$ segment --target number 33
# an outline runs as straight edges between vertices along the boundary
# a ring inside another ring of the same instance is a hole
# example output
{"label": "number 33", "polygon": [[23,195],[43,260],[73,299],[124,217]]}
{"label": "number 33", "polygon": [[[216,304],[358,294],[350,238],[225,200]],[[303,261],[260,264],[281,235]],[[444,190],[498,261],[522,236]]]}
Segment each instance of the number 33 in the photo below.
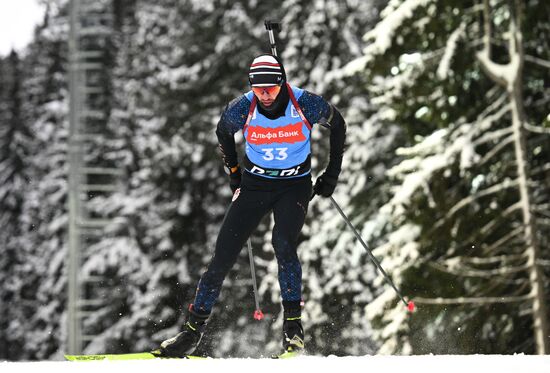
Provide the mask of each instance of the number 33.
{"label": "number 33", "polygon": [[[263,160],[270,161],[274,159],[280,160],[284,160],[289,156],[286,152],[288,148],[265,148],[261,150],[266,154],[263,156]],[[274,150],[277,151],[277,156],[274,155]]]}

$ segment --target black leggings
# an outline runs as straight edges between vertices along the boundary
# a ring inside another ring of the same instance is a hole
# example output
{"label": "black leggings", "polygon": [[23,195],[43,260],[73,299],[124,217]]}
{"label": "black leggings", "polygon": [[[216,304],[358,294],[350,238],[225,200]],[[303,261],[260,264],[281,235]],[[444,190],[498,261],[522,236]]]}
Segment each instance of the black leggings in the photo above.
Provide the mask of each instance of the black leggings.
{"label": "black leggings", "polygon": [[272,243],[278,263],[278,278],[283,302],[301,302],[301,284],[302,274],[301,267],[297,254],[297,241],[304,222],[312,190],[311,179],[310,175],[294,179],[278,180],[267,179],[244,172],[240,190],[235,194],[223,221],[216,243],[215,251],[207,270],[202,276],[198,285],[193,307],[196,312],[203,313],[210,313],[215,302],[219,295],[224,279],[236,261],[239,254],[246,241],[264,216],[272,210],[275,223],[272,234]]}

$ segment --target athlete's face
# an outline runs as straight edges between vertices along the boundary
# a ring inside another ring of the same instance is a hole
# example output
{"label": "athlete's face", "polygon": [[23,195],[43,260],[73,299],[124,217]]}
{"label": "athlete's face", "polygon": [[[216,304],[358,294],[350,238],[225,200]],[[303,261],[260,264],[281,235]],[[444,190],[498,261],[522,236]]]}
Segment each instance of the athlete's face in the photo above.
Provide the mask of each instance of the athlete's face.
{"label": "athlete's face", "polygon": [[277,97],[281,90],[281,86],[277,85],[271,85],[273,86],[259,87],[252,87],[252,90],[256,96],[263,106],[267,107],[271,106]]}

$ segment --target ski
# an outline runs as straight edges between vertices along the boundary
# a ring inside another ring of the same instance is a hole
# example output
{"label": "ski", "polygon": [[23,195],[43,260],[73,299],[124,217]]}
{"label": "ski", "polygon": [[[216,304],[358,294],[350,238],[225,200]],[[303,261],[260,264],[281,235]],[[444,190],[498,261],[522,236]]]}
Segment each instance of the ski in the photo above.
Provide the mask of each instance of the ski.
{"label": "ski", "polygon": [[113,361],[134,360],[141,360],[164,359],[209,359],[206,357],[191,355],[187,355],[181,358],[168,358],[159,356],[151,352],[142,352],[140,353],[112,354],[105,354],[83,355],[64,355],[66,360],[71,361],[98,361],[109,360]]}
{"label": "ski", "polygon": [[[171,359],[196,359],[200,360],[205,359],[212,359],[212,358],[200,356],[190,355],[180,358],[173,358],[161,357],[150,352],[143,352],[139,353],[111,354],[73,355],[63,355],[67,361],[114,361],[147,360],[162,359],[160,360]],[[286,359],[298,357],[302,355],[302,353],[293,351],[286,351],[280,354],[271,356],[272,359]]]}
{"label": "ski", "polygon": [[[69,361],[115,361],[146,360],[163,359],[161,360],[171,359],[175,360],[182,359],[196,359],[200,360],[207,359],[213,359],[210,357],[191,355],[185,355],[184,357],[176,358],[159,356],[158,351],[153,351],[149,352],[130,353],[112,354],[105,354],[71,355],[64,355],[65,359]],[[289,350],[279,354],[275,354],[270,357],[273,359],[286,359],[298,357],[304,355],[303,350],[297,350],[295,351]]]}
{"label": "ski", "polygon": [[295,358],[300,356],[304,354],[303,353],[295,351],[286,351],[278,355],[272,355],[272,359],[284,359]]}
{"label": "ski", "polygon": [[293,358],[301,356],[305,354],[305,352],[303,348],[293,348],[292,346],[288,346],[286,350],[279,354],[270,356],[273,359],[286,359]]}

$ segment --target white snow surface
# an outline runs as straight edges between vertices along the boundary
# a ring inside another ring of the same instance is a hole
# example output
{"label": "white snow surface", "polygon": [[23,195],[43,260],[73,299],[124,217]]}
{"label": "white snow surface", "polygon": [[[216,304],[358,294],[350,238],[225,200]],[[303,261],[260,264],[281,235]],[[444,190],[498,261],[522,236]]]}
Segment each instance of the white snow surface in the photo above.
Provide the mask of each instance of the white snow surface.
{"label": "white snow surface", "polygon": [[283,360],[261,359],[218,359],[196,360],[164,360],[118,361],[69,362],[0,362],[0,371],[4,373],[33,371],[42,373],[47,372],[61,373],[65,372],[94,373],[98,372],[107,373],[113,372],[152,371],[174,372],[179,370],[209,372],[231,372],[278,373],[288,371],[305,372],[309,371],[322,372],[358,372],[362,371],[386,373],[396,372],[405,373],[465,373],[485,372],[512,373],[522,372],[537,373],[550,373],[550,356],[514,355],[428,355],[406,356],[380,356],[342,357],[331,356],[327,357],[305,356],[297,358]]}

